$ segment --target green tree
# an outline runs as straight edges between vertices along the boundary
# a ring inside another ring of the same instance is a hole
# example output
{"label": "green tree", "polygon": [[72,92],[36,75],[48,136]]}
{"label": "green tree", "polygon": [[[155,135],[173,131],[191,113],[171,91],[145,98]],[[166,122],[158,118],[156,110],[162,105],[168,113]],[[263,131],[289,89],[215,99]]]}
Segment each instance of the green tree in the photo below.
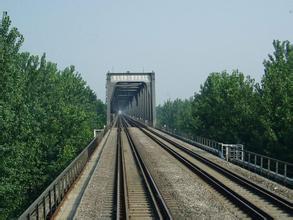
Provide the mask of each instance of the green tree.
{"label": "green tree", "polygon": [[173,101],[169,100],[166,101],[163,105],[159,105],[156,110],[157,110],[157,123],[159,127],[167,126],[166,127],[166,128],[172,130],[174,133],[174,131],[190,135],[192,134],[192,129],[196,123],[192,120],[191,114],[192,106],[192,97],[191,99],[181,100],[182,99],[177,99]]}
{"label": "green tree", "polygon": [[23,211],[70,162],[85,147],[92,137],[93,128],[101,128],[105,123],[105,105],[100,101],[82,78],[80,74],[76,72],[73,66],[66,68],[62,71],[58,70],[57,65],[46,60],[45,54],[41,57],[19,52],[24,37],[15,28],[10,28],[11,22],[7,15],[1,20],[0,35],[0,135],[0,219],[15,218]]}
{"label": "green tree", "polygon": [[[23,178],[23,173],[18,171],[20,167],[21,149],[23,145],[18,138],[15,138],[15,134],[18,132],[17,127],[19,123],[18,110],[22,104],[22,98],[21,94],[22,92],[23,78],[19,74],[19,68],[17,64],[18,54],[19,49],[23,41],[23,38],[16,28],[10,28],[11,21],[7,15],[1,20],[0,31],[0,198],[1,196],[0,205],[0,219],[7,218],[7,209],[17,209],[22,201],[21,195],[21,182]],[[20,199],[14,200],[16,196],[21,198]]]}
{"label": "green tree", "polygon": [[199,94],[195,94],[193,106],[193,118],[199,122],[199,126],[197,127],[196,132],[198,135],[218,140],[229,143],[247,143],[251,140],[252,136],[250,136],[251,132],[256,127],[255,119],[256,95],[254,81],[237,71],[234,71],[230,74],[226,72],[210,74],[203,86],[202,86]]}
{"label": "green tree", "polygon": [[265,73],[262,80],[260,92],[262,103],[262,111],[260,115],[264,129],[265,149],[267,153],[274,156],[278,154],[278,157],[289,161],[293,161],[293,151],[292,146],[293,138],[292,133],[293,135],[293,45],[286,41],[282,42],[278,41],[273,41],[274,51],[273,55],[269,55],[269,59],[264,61]]}

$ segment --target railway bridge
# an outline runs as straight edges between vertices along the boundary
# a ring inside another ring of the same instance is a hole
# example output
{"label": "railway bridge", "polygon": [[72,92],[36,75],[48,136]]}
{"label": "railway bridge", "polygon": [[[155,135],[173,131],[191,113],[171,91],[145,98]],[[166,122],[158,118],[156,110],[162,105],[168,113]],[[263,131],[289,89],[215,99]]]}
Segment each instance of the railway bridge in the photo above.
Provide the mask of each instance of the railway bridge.
{"label": "railway bridge", "polygon": [[197,136],[187,137],[176,135],[156,126],[155,101],[155,72],[143,73],[112,73],[108,72],[106,84],[107,96],[107,126],[103,129],[95,130],[93,140],[26,210],[18,219],[199,219],[293,219],[293,213],[292,203],[293,197],[293,164],[281,161],[251,152],[245,150],[242,145],[223,143]]}
{"label": "railway bridge", "polygon": [[118,113],[120,111],[137,118],[152,126],[156,125],[155,94],[155,72],[141,73],[132,73],[128,72],[124,73],[115,73],[107,72],[106,92],[107,112],[107,124],[109,125],[113,120]]}

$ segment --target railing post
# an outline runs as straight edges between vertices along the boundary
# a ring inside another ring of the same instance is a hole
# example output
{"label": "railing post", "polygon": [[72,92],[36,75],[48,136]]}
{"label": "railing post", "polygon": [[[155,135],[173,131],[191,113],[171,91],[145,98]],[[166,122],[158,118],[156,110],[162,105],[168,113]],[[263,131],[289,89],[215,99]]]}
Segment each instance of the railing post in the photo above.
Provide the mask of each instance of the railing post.
{"label": "railing post", "polygon": [[257,168],[256,169],[257,162],[257,155],[254,155],[254,166],[255,164],[254,169],[256,172]]}
{"label": "railing post", "polygon": [[70,169],[68,173],[67,186],[67,191],[68,191],[70,187],[71,177],[71,173],[72,169]]}
{"label": "railing post", "polygon": [[66,193],[69,189],[70,181],[70,170],[67,174],[66,183]]}
{"label": "railing post", "polygon": [[60,190],[59,183],[61,182],[57,182],[56,185],[56,200],[58,205],[61,200],[60,197]]}
{"label": "railing post", "polygon": [[70,171],[69,171],[66,176],[67,177],[66,180],[66,193],[69,189],[70,182],[69,184],[70,181],[69,175],[70,177]]}
{"label": "railing post", "polygon": [[72,167],[69,171],[69,189],[72,182],[73,170]]}
{"label": "railing post", "polygon": [[43,200],[43,218],[46,219],[46,199],[44,195]]}
{"label": "railing post", "polygon": [[276,161],[276,174],[278,174],[278,161]]}
{"label": "railing post", "polygon": [[62,180],[63,182],[62,178],[61,178],[58,184],[59,194],[60,202],[63,198],[62,191],[63,193],[62,186]]}
{"label": "railing post", "polygon": [[49,212],[51,216],[52,211],[52,207],[51,194],[51,190],[49,190]]}
{"label": "railing post", "polygon": [[284,167],[284,182],[286,182],[287,178],[287,165],[285,162]]}
{"label": "railing post", "polygon": [[55,205],[57,205],[57,201],[56,190],[56,185],[54,185],[53,190],[54,206]]}
{"label": "railing post", "polygon": [[64,197],[67,190],[66,187],[67,189],[67,175],[65,175],[63,179],[63,195]]}
{"label": "railing post", "polygon": [[36,220],[39,220],[39,206],[40,205],[36,204]]}

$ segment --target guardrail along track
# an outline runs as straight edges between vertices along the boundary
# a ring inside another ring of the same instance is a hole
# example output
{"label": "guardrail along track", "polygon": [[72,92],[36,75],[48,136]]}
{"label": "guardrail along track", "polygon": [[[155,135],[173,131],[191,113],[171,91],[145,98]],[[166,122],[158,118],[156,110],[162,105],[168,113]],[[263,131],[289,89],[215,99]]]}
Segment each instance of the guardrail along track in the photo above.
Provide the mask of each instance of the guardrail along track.
{"label": "guardrail along track", "polygon": [[118,172],[120,169],[120,181],[118,181],[116,185],[120,184],[119,190],[117,195],[119,194],[120,198],[117,198],[117,218],[128,219],[138,218],[151,219],[172,219],[171,215],[150,173],[144,163],[136,147],[128,130],[128,124],[119,116],[118,123],[118,143],[119,155],[120,159],[116,162],[121,167],[117,167]]}
{"label": "guardrail along track", "polygon": [[86,164],[92,155],[94,151],[102,139],[105,133],[108,131],[109,127],[104,128],[106,129],[101,130],[97,135],[81,153],[65,168],[62,172],[32,204],[28,208],[19,218],[20,220],[25,219],[46,219],[50,218],[54,213],[68,192],[70,188],[75,182],[84,168]]}
{"label": "guardrail along track", "polygon": [[230,171],[207,159],[199,155],[176,142],[164,136],[142,124],[130,118],[127,118],[128,122],[133,126],[137,127],[144,133],[168,152],[179,160],[191,170],[198,175],[211,186],[239,207],[246,214],[253,218],[261,219],[284,218],[290,218],[293,216],[292,211],[292,202],[288,201],[277,195],[269,191],[264,189],[257,185]]}

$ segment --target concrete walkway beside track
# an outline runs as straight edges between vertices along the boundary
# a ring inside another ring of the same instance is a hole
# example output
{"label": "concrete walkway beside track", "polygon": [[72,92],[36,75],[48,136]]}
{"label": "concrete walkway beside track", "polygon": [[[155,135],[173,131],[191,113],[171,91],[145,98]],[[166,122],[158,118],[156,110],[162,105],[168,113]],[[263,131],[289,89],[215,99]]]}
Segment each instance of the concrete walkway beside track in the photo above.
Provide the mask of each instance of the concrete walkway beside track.
{"label": "concrete walkway beside track", "polygon": [[79,177],[66,195],[63,201],[60,206],[56,211],[53,217],[53,219],[72,219],[78,206],[80,202],[84,192],[89,182],[91,175],[94,171],[97,165],[102,152],[106,144],[110,134],[110,129],[105,135],[104,137],[95,150],[93,154],[82,172]]}
{"label": "concrete walkway beside track", "polygon": [[117,128],[112,128],[111,132],[102,152],[96,167],[90,178],[90,180],[84,192],[79,205],[72,219],[80,219],[84,220],[89,219],[112,219],[115,210],[113,208],[114,201],[115,183],[115,169],[116,163],[117,141]]}

